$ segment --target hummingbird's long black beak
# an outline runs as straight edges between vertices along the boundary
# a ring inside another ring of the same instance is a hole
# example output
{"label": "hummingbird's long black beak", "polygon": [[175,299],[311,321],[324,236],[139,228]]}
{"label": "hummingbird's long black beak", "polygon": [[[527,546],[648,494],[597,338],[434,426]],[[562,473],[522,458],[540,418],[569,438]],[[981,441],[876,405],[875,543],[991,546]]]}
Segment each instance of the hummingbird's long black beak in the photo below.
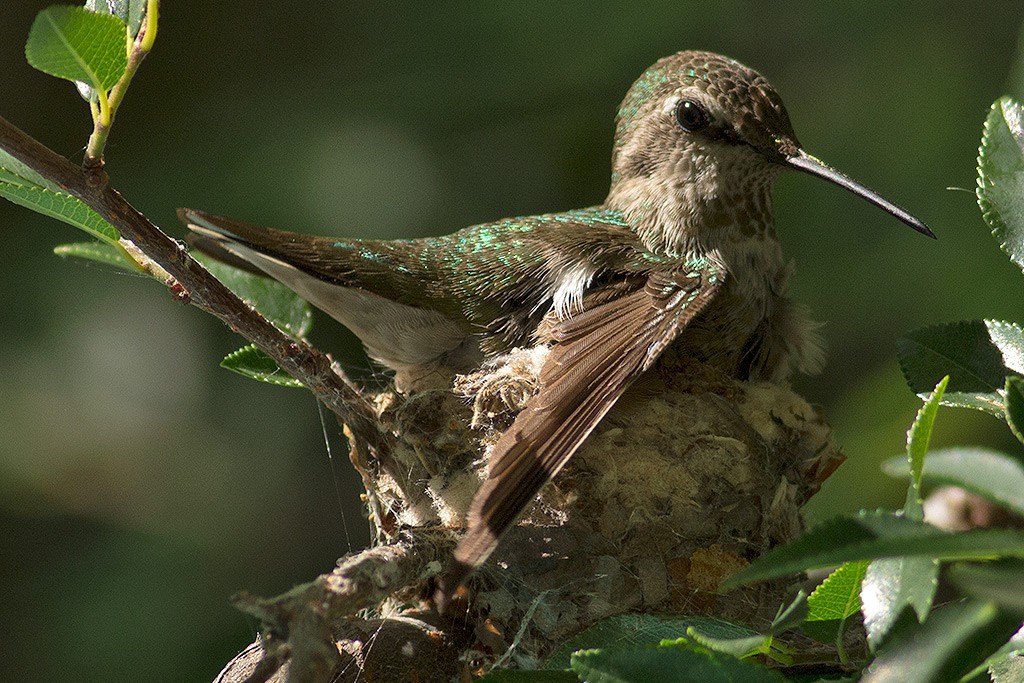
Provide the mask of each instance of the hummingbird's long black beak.
{"label": "hummingbird's long black beak", "polygon": [[890,202],[872,190],[802,150],[784,157],[783,164],[821,178],[839,186],[857,195],[885,211],[917,231],[936,240],[935,234],[920,220],[902,208]]}

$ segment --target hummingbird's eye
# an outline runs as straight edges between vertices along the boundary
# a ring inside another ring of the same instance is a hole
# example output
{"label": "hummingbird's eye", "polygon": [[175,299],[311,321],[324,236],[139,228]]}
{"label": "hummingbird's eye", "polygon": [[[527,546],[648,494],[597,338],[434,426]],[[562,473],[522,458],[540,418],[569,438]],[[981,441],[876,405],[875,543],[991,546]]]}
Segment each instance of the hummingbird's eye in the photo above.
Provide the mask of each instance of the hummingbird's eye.
{"label": "hummingbird's eye", "polygon": [[704,128],[711,122],[711,118],[705,107],[697,101],[689,99],[684,99],[679,101],[675,109],[675,117],[679,126],[684,130],[690,132],[696,132]]}

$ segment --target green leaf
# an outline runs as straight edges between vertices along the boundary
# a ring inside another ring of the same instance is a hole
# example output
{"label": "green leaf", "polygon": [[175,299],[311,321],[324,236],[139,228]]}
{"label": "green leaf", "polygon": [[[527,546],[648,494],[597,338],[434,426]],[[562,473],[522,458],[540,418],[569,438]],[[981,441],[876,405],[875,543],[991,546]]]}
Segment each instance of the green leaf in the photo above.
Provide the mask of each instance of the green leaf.
{"label": "green leaf", "polygon": [[805,621],[828,621],[845,619],[857,613],[860,608],[860,589],[867,567],[867,561],[845,563],[829,575],[811,594],[808,598],[809,611]]}
{"label": "green leaf", "polygon": [[1020,683],[1024,678],[1024,657],[1017,655],[1002,658],[998,661],[992,663],[989,670],[992,683]]}
{"label": "green leaf", "polygon": [[731,657],[710,652],[701,652],[675,647],[661,647],[650,649],[618,651],[614,650],[588,650],[575,653],[572,658],[572,668],[588,683],[650,683],[654,681],[671,681],[675,683],[733,683],[740,681],[747,683],[779,683],[785,680],[781,675],[764,667],[741,661]]}
{"label": "green leaf", "polygon": [[917,521],[923,520],[923,512],[921,492],[921,476],[938,408],[949,381],[947,374],[935,387],[931,395],[919,410],[913,424],[907,434],[907,455],[911,477],[911,482],[908,489],[904,511],[908,518]]}
{"label": "green leaf", "polygon": [[[1024,516],[1024,464],[1018,459],[991,449],[959,447],[934,451],[929,454],[923,477],[924,483],[952,485],[960,487]],[[907,460],[901,456],[886,461],[882,467],[885,472],[893,476],[908,476]]]}
{"label": "green leaf", "polygon": [[312,310],[309,304],[295,293],[282,284],[266,277],[255,275],[200,254],[192,254],[219,280],[268,319],[295,337],[302,339],[312,327]]}
{"label": "green leaf", "polygon": [[935,610],[923,624],[912,624],[895,632],[871,665],[862,679],[863,683],[932,683],[936,681],[956,681],[982,662],[1016,631],[1020,622],[1000,611],[993,604],[972,601],[947,605]]}
{"label": "green leaf", "polygon": [[254,345],[247,345],[225,357],[220,365],[224,368],[258,381],[285,387],[303,388],[303,384],[279,368],[275,361]]}
{"label": "green leaf", "polygon": [[1005,321],[987,319],[983,321],[988,331],[991,341],[999,350],[1002,357],[1004,366],[1013,373],[1024,374],[1024,330],[1017,324]]}
{"label": "green leaf", "polygon": [[57,219],[83,230],[99,240],[116,245],[120,236],[117,230],[83,202],[67,194],[56,192],[41,186],[29,184],[26,179],[22,185],[0,180],[0,196],[40,213]]}
{"label": "green leaf", "polygon": [[869,644],[873,651],[879,648],[906,610],[912,609],[918,623],[924,621],[930,611],[938,585],[939,561],[928,557],[898,557],[873,561],[868,566],[861,592],[862,611]]}
{"label": "green leaf", "polygon": [[791,543],[775,548],[723,583],[723,588],[731,589],[750,582],[785,576],[810,569],[829,567],[852,561],[872,560],[890,557],[924,557],[940,559],[973,559],[995,555],[1024,556],[1024,530],[978,530],[952,534],[894,513],[865,511],[854,517],[837,517],[816,526]]}
{"label": "green leaf", "polygon": [[142,22],[145,16],[147,7],[147,0],[129,0],[128,20],[126,22],[128,26],[130,33],[133,38],[138,35],[142,25]]}
{"label": "green leaf", "polygon": [[1022,627],[1004,644],[973,671],[965,676],[962,680],[967,681],[974,681],[976,676],[980,676],[989,671],[993,683],[1019,683],[1024,680],[1024,676],[1013,677],[1012,673],[1019,668],[1024,673],[1020,655],[1024,654],[1024,627]]}
{"label": "green leaf", "polygon": [[31,27],[26,47],[26,58],[34,68],[59,78],[83,82],[98,90],[107,91],[115,85],[124,73],[127,63],[126,26],[117,16],[89,11],[85,7],[67,6],[53,6],[39,12]]}
{"label": "green leaf", "polygon": [[829,575],[811,594],[807,599],[809,610],[806,618],[801,627],[806,634],[822,642],[833,642],[840,638],[845,630],[849,618],[859,612],[861,604],[860,591],[868,563],[862,561],[845,563]]}
{"label": "green leaf", "polygon": [[[1009,344],[1008,338],[1012,336],[1004,323],[996,321],[963,321],[918,329],[897,341],[897,351],[902,371],[910,388],[923,397],[946,375],[950,377],[947,389],[942,401],[943,405],[977,409],[1002,417],[1004,406],[1001,394],[1006,375],[1017,370],[1008,367],[1003,352],[993,336],[1001,343]],[[1008,354],[1015,366],[1020,359],[1019,354],[1008,347]],[[995,334],[989,331],[992,326],[998,328]]]}
{"label": "green leaf", "polygon": [[770,636],[759,634],[745,637],[729,638],[718,638],[704,634],[698,630],[691,627],[687,632],[687,637],[673,641],[663,641],[660,645],[685,644],[691,643],[712,651],[732,656],[741,659],[757,655],[770,655],[771,651],[772,640]]}
{"label": "green leaf", "polygon": [[1005,558],[984,563],[957,563],[948,570],[948,578],[962,589],[965,593],[981,599],[994,602],[1004,609],[1024,618],[1024,560],[1016,558]]}
{"label": "green leaf", "polygon": [[13,185],[17,187],[37,187],[37,185],[7,169],[0,167],[0,182],[1,182]]}
{"label": "green leaf", "polygon": [[123,250],[108,243],[95,241],[95,242],[72,243],[56,246],[53,251],[57,255],[63,257],[75,257],[107,264],[134,273],[140,273],[137,264],[126,256]]}
{"label": "green leaf", "polygon": [[747,637],[760,634],[746,626],[713,617],[697,616],[669,617],[644,614],[623,614],[604,619],[564,643],[544,661],[546,668],[559,669],[569,667],[572,653],[581,649],[604,648],[621,649],[641,647],[668,640],[675,640],[686,634],[691,627],[710,637],[724,638]]}
{"label": "green leaf", "polygon": [[[715,617],[695,617],[652,617],[648,624],[649,632],[667,628],[671,626],[689,622],[681,632],[686,634],[693,633],[697,634],[702,638],[713,640],[730,640],[754,638],[762,638],[766,637],[757,631],[745,625]],[[677,631],[676,635],[660,639],[672,641],[677,640],[681,633]],[[661,621],[661,625],[654,625],[655,620]]]}
{"label": "green leaf", "polygon": [[1010,375],[1006,380],[1004,391],[1006,404],[1005,411],[1006,420],[1012,432],[1020,442],[1024,444],[1024,379]]}
{"label": "green leaf", "polygon": [[[201,254],[192,254],[219,280],[268,319],[295,337],[303,339],[312,327],[312,310],[308,302],[280,283],[220,262]],[[220,363],[222,367],[256,380],[281,386],[301,388],[302,384],[283,371],[270,357],[253,345],[248,345],[230,354]]]}
{"label": "green leaf", "polygon": [[0,149],[0,196],[40,213],[60,220],[84,231],[95,238],[97,242],[68,244],[56,247],[53,251],[60,256],[74,256],[110,264],[135,273],[139,272],[138,265],[127,256],[119,243],[119,232],[90,207],[78,199],[61,191],[59,187]]}
{"label": "green leaf", "polygon": [[530,671],[506,670],[491,673],[479,679],[474,683],[579,683],[580,679],[575,672],[560,670],[536,670]]}
{"label": "green leaf", "polygon": [[16,185],[35,186],[62,193],[61,188],[24,164],[0,148],[0,181]]}
{"label": "green leaf", "polygon": [[[912,609],[918,622],[923,621],[930,611],[938,584],[939,562],[929,557],[898,557],[873,561],[867,567],[861,590],[861,605],[868,642],[872,650],[878,649],[890,632],[904,618],[905,610]],[[921,491],[922,474],[937,411],[949,380],[948,375],[940,381],[919,411],[907,437],[907,465],[911,478],[903,511],[906,519],[919,523],[924,519]]]}
{"label": "green leaf", "polygon": [[686,646],[695,649],[705,649],[739,658],[745,658],[757,655],[764,655],[785,663],[790,663],[791,659],[788,655],[788,648],[779,645],[772,636],[763,634],[746,626],[719,619],[709,618],[700,624],[688,626],[684,637],[662,640],[659,646]]}
{"label": "green leaf", "polygon": [[104,14],[111,14],[121,19],[128,26],[130,37],[135,38],[138,34],[147,4],[147,0],[86,0],[85,7],[89,10]]}
{"label": "green leaf", "polygon": [[1003,250],[1018,267],[1024,268],[1024,130],[1021,106],[1010,98],[1002,98],[993,104],[985,123],[978,159],[978,181],[977,198],[983,217]]}

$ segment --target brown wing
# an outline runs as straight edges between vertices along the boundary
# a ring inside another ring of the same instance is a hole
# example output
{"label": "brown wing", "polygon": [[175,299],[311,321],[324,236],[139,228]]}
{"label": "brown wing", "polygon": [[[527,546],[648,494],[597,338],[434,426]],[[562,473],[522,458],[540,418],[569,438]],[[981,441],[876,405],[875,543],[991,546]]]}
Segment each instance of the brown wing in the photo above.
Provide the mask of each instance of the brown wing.
{"label": "brown wing", "polygon": [[685,326],[702,311],[722,287],[724,271],[706,259],[673,271],[651,273],[643,286],[607,301],[609,292],[599,290],[588,296],[590,307],[555,325],[552,334],[553,345],[539,376],[540,389],[494,446],[489,475],[474,498],[469,511],[467,532],[456,548],[454,562],[441,581],[439,597],[443,603],[475,567],[483,563],[496,546],[502,533],[510,527],[544,484],[560,470],[636,377],[652,366],[654,362]]}

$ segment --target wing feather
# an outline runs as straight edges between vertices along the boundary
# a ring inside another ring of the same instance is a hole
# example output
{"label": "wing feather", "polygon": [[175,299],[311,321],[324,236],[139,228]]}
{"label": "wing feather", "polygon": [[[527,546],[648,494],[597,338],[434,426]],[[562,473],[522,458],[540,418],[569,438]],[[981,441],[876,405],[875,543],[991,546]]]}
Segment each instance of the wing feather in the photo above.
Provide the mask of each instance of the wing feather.
{"label": "wing feather", "polygon": [[552,327],[550,332],[552,347],[539,375],[540,390],[493,447],[490,472],[470,506],[467,533],[455,550],[455,562],[441,582],[441,595],[444,599],[493,551],[502,533],[510,527],[545,483],[558,473],[636,377],[651,367],[659,355],[720,291],[724,278],[723,270],[708,259],[678,270],[652,273],[625,292],[619,282],[615,293],[597,289],[584,300],[584,310]]}

